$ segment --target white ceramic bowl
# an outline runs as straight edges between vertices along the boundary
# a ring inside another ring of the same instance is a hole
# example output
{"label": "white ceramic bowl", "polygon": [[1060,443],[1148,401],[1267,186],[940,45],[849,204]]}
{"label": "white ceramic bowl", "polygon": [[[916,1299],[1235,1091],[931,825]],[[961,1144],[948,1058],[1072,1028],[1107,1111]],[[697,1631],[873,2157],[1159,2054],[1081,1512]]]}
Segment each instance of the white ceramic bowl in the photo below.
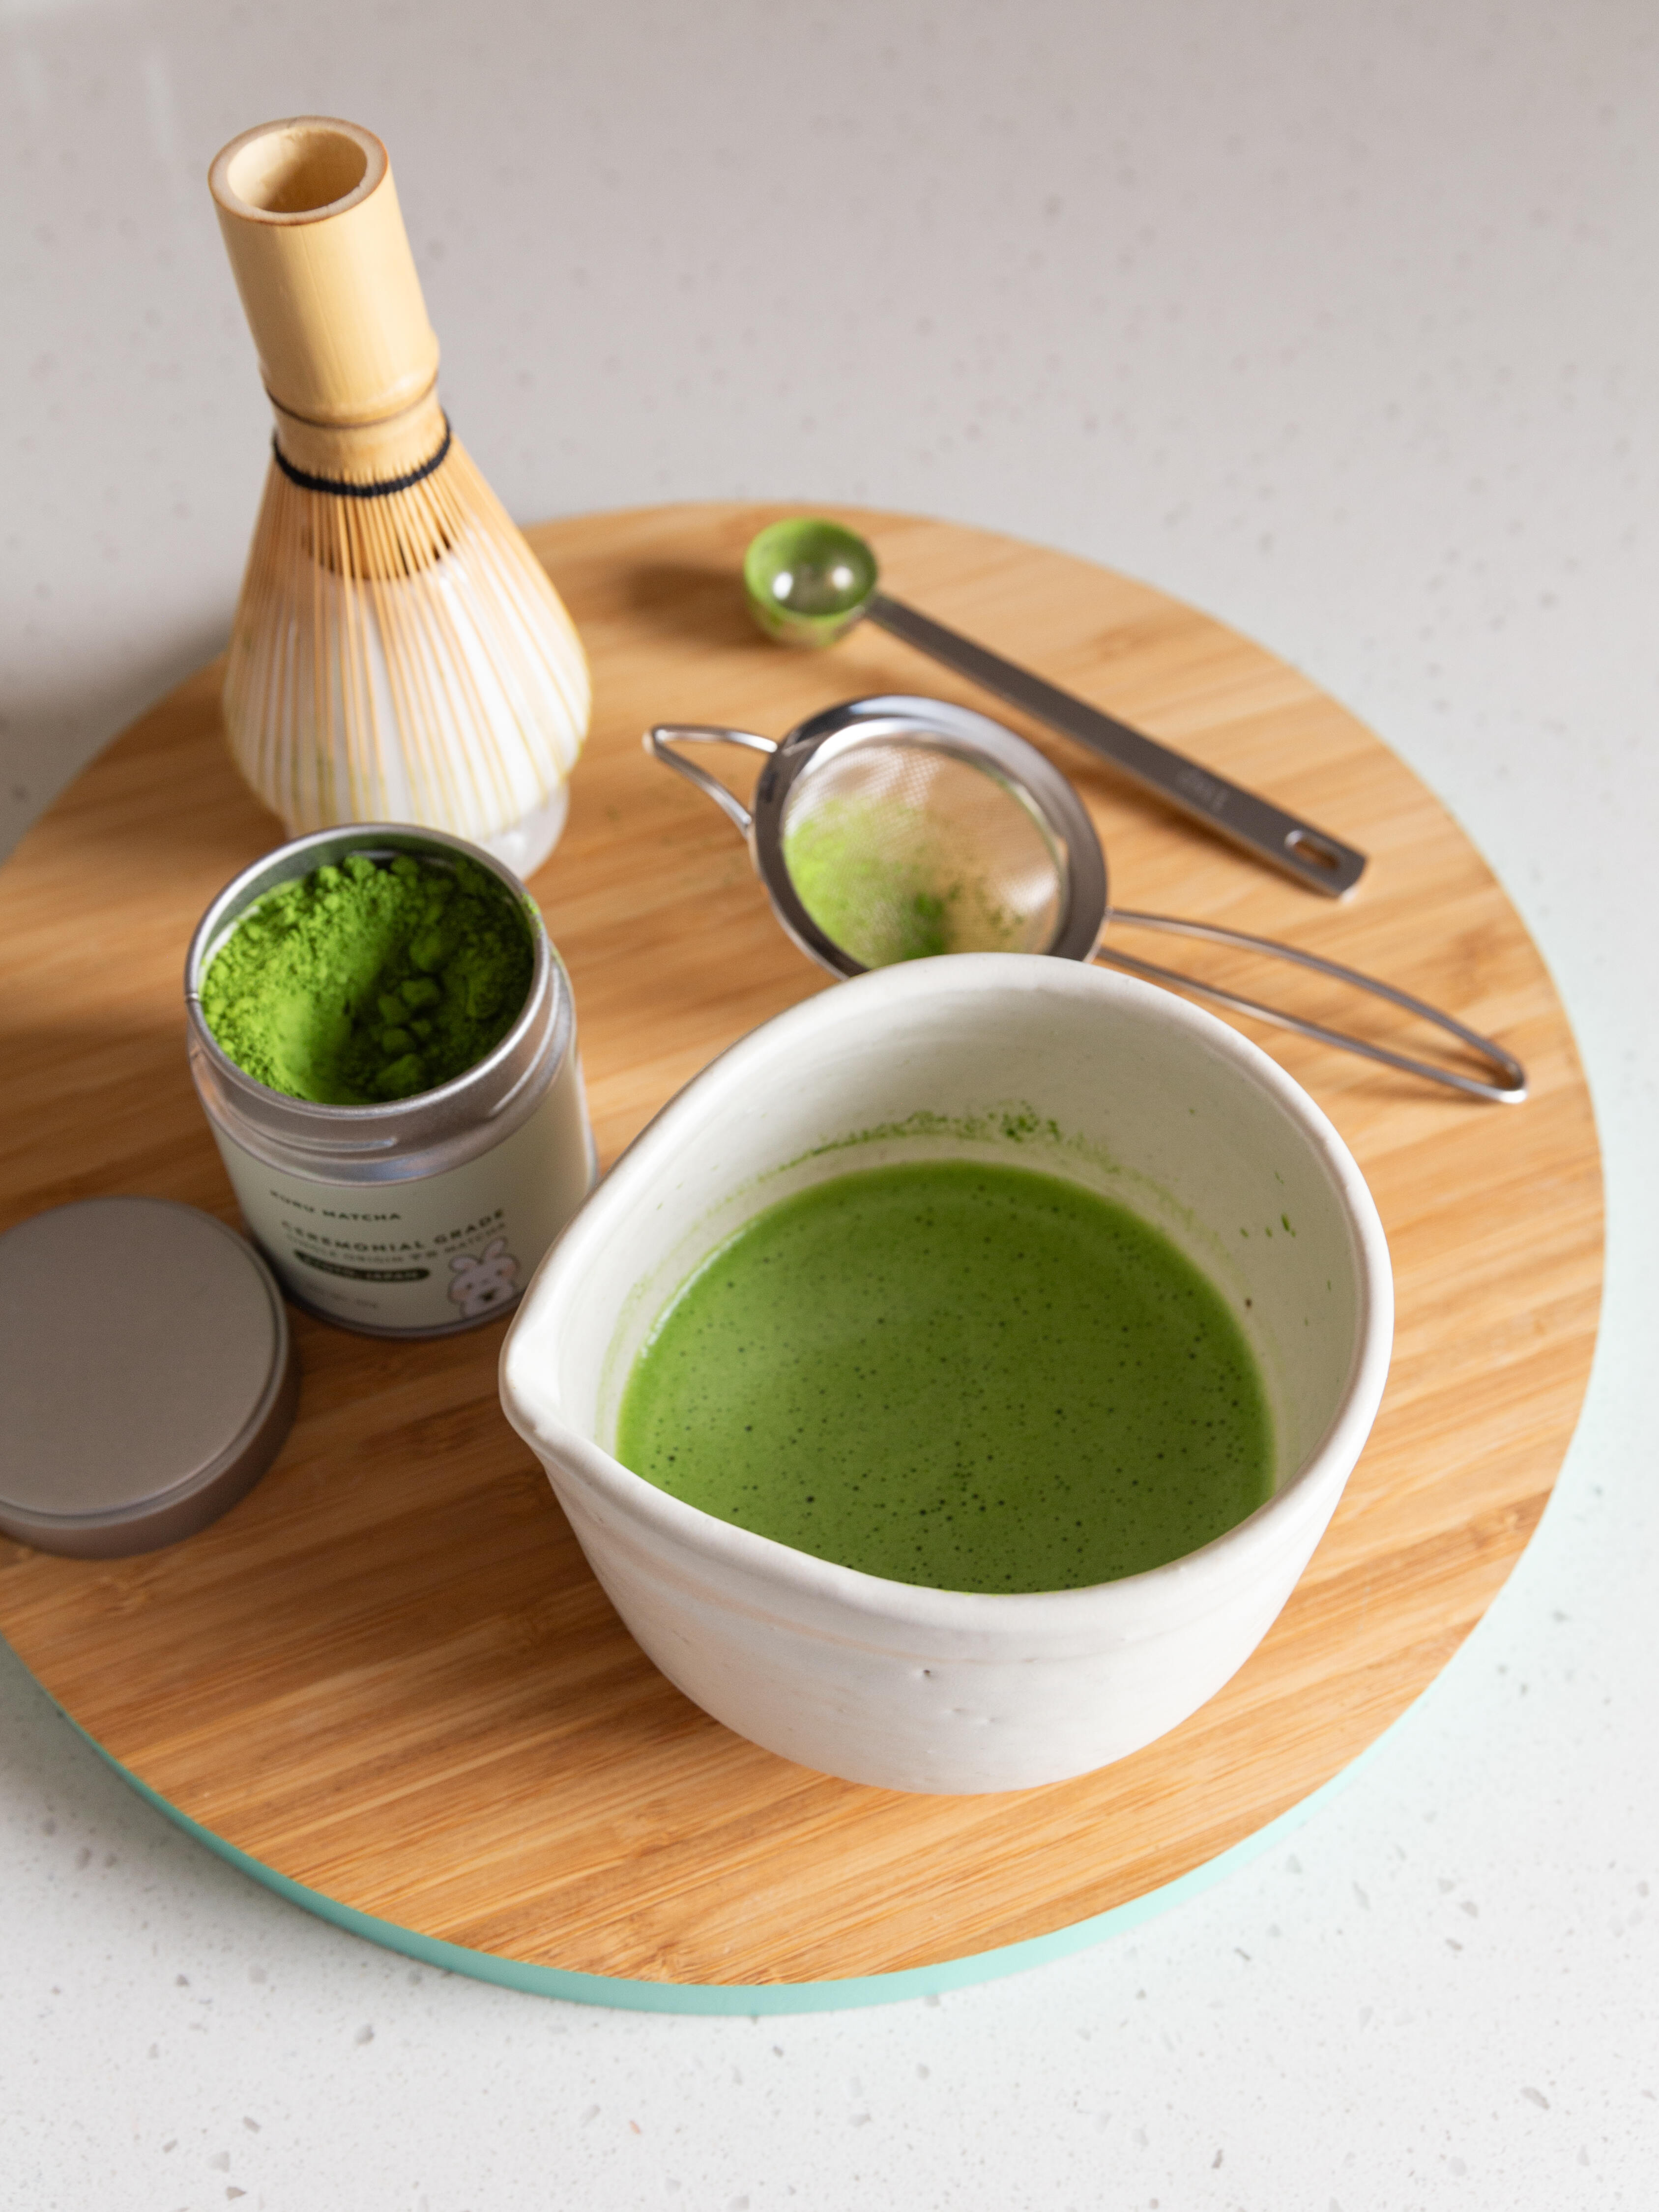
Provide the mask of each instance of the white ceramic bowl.
{"label": "white ceramic bowl", "polygon": [[[790,1759],[857,1782],[912,1791],[972,1793],[1029,1787],[1099,1767],[1154,1740],[1209,1698],[1246,1660],[1282,1607],[1329,1519],[1375,1417],[1391,1352],[1393,1285],[1382,1227],[1357,1165],[1318,1107],[1266,1054],[1206,1012],[1127,975],[1058,959],[988,953],[908,963],[836,986],[758,1029],[696,1078],[650,1125],[579,1212],[532,1283],[502,1351],[501,1393],[507,1416],[538,1455],[598,1577],[639,1644],[684,1692],[733,1729]],[[646,1483],[611,1455],[619,1401],[635,1355],[668,1298],[713,1248],[755,1212],[804,1187],[858,1168],[937,1157],[1007,1161],[1059,1174],[1129,1206],[1171,1237],[1227,1298],[1257,1355],[1273,1419],[1275,1494],[1236,1528],[1177,1562],[1110,1583],[1047,1595],[984,1595],[916,1587],[855,1572],[720,1521]]]}

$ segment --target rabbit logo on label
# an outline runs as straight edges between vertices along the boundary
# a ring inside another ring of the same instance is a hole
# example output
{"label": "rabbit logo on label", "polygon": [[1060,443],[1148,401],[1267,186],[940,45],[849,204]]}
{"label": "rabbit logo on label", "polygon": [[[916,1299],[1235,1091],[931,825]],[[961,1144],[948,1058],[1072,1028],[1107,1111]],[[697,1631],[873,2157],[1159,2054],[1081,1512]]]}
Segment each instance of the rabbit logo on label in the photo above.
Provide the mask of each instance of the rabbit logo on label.
{"label": "rabbit logo on label", "polygon": [[519,1294],[519,1262],[507,1249],[505,1237],[495,1237],[477,1255],[455,1254],[449,1261],[453,1277],[447,1287],[447,1298],[459,1305],[465,1318],[474,1319],[507,1304]]}

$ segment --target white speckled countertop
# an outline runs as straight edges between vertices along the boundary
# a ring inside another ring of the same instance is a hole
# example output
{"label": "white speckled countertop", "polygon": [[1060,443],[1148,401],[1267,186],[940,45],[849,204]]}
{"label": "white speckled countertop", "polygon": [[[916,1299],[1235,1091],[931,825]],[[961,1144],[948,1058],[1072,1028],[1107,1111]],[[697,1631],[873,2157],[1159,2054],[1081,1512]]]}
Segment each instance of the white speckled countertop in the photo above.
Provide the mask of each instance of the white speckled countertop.
{"label": "white speckled countertop", "polygon": [[1350,1784],[1285,1846],[1115,1942],[1003,1983],[887,2010],[750,2022],[587,2010],[442,1977],[315,1922],[238,1876],[127,1792],[0,1648],[0,2208],[197,2212],[233,2203],[309,2212],[575,2212],[1161,2208],[1163,2212],[1565,2212],[1659,2203],[1659,1790],[1653,1368],[1659,1322],[1652,872],[1659,835],[1655,468],[1659,414],[1659,15],[1628,0],[1310,5],[1106,0],[845,0],[838,9],[623,0],[604,10],[497,0],[253,8],[233,0],[0,0],[0,827],[14,836],[104,738],[222,642],[264,465],[269,421],[204,184],[210,154],[250,122],[307,110],[358,117],[387,138],[445,360],[445,398],[488,476],[521,519],[668,498],[749,495],[926,510],[1051,542],[1146,577],[1262,638],[1359,712],[1443,794],[1496,866],[1553,965],[1586,1055],[1607,1153],[1611,1227],[1604,1335],[1583,1425],[1540,1531],[1485,1625]]}

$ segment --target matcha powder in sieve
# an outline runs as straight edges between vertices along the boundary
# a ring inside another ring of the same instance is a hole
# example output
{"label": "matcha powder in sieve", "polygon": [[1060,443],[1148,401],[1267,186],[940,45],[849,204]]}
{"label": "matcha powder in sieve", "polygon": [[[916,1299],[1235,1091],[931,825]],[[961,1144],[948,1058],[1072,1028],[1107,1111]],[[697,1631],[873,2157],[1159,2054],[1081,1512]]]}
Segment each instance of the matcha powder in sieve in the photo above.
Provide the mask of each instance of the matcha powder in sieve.
{"label": "matcha powder in sieve", "polygon": [[244,918],[211,963],[200,988],[201,1012],[220,1047],[247,1075],[286,1095],[326,1105],[368,1105],[410,1096],[451,1081],[485,1056],[511,1029],[528,994],[533,968],[532,939],[514,899],[492,875],[463,857],[450,866],[425,865],[405,854],[385,865],[360,852],[273,890]]}

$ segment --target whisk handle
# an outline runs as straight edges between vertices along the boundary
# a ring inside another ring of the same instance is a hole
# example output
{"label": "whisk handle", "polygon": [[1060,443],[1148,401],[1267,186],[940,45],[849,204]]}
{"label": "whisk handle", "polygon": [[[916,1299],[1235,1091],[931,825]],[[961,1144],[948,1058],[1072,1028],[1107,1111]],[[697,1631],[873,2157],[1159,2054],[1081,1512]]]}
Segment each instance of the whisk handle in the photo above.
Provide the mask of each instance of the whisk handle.
{"label": "whisk handle", "polygon": [[710,798],[745,838],[749,838],[754,820],[750,811],[702,766],[675,750],[682,743],[725,743],[770,755],[778,750],[775,741],[756,733],[716,726],[656,726],[644,734],[642,744],[647,753],[677,772]]}
{"label": "whisk handle", "polygon": [[1335,837],[1209,770],[1118,720],[879,591],[868,602],[865,618],[1116,765],[1175,806],[1319,893],[1336,898],[1352,889],[1366,866],[1366,855]]}
{"label": "whisk handle", "polygon": [[380,422],[418,403],[435,382],[439,356],[402,217],[386,149],[373,132],[343,118],[307,116],[258,125],[234,139],[216,156],[208,178],[223,239],[256,346],[265,389],[276,406],[304,424],[346,427]]}
{"label": "whisk handle", "polygon": [[1375,977],[1279,941],[1216,925],[1113,908],[1105,920],[1237,947],[1304,967],[1383,1000],[1447,1032],[1490,1065],[1502,1079],[1495,1083],[1405,1054],[1123,952],[1102,942],[1094,957],[1115,967],[1161,983],[1170,984],[1322,1042],[1489,1102],[1516,1105],[1526,1100],[1528,1084],[1523,1065],[1492,1040],[1467,1027],[1450,1015]]}

